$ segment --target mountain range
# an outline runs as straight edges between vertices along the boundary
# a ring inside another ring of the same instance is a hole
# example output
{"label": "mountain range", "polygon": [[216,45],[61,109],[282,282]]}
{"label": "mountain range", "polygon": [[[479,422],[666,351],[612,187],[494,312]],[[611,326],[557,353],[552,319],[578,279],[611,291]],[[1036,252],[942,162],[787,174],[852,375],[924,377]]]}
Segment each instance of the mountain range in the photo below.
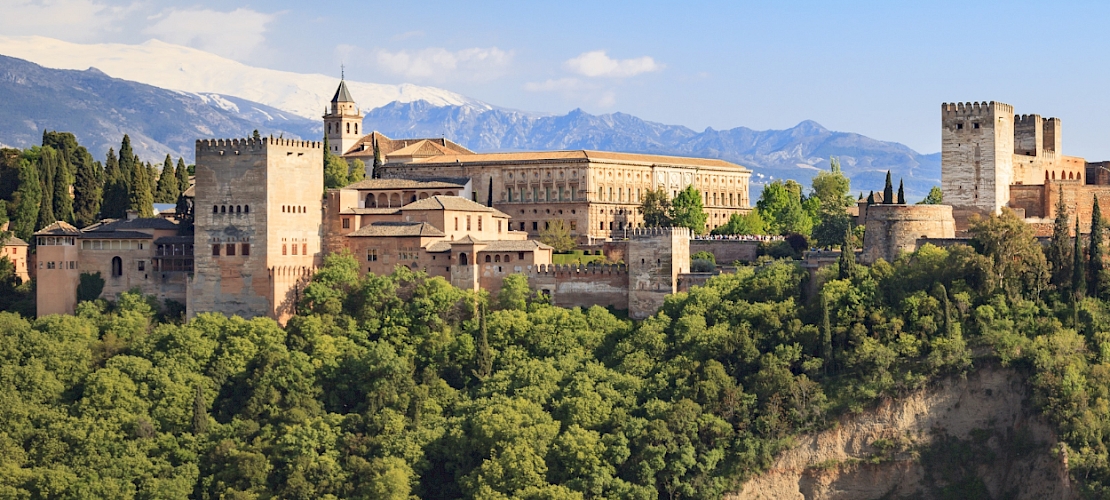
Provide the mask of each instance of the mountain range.
{"label": "mountain range", "polygon": [[[0,37],[0,100],[0,144],[23,147],[39,143],[43,130],[68,130],[100,157],[126,133],[131,135],[136,152],[145,159],[158,160],[166,154],[192,159],[194,139],[209,137],[243,137],[258,129],[261,133],[313,139],[323,135],[320,115],[339,81],[322,75],[306,75],[252,67],[198,50],[152,40],[140,45],[99,44],[81,45],[39,37]],[[808,119],[789,129],[756,131],[745,127],[697,131],[681,126],[651,122],[623,113],[593,115],[577,109],[561,116],[529,113],[496,107],[443,89],[405,85],[383,85],[348,81],[348,86],[365,113],[364,127],[396,138],[444,136],[477,151],[593,149],[720,158],[752,168],[755,188],[771,179],[790,178],[806,184],[818,170],[828,168],[829,158],[836,156],[857,191],[881,190],[887,169],[905,180],[909,198],[922,197],[940,180],[940,154],[921,154],[902,144],[877,140],[855,133],[831,131]],[[7,56],[34,57],[35,63]],[[54,69],[44,66],[79,68],[84,70]],[[88,61],[111,69],[91,68]]]}

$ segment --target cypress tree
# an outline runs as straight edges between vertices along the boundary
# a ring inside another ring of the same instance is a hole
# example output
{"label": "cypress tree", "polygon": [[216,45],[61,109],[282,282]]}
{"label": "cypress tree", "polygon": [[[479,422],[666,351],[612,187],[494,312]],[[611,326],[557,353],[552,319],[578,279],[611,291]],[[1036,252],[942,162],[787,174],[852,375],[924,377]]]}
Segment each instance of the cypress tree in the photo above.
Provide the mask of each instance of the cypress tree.
{"label": "cypress tree", "polygon": [[883,195],[883,204],[894,204],[894,193],[892,183],[891,173],[889,170],[886,174],[885,185]]}
{"label": "cypress tree", "polygon": [[844,242],[841,246],[841,254],[838,261],[838,279],[854,279],[855,268],[856,264],[853,245],[850,244],[851,240],[851,228],[846,231]]}
{"label": "cypress tree", "polygon": [[372,173],[371,178],[381,178],[381,168],[384,163],[383,154],[378,144],[376,136],[373,141],[374,157]]}
{"label": "cypress tree", "polygon": [[1080,229],[1078,217],[1077,218],[1075,228],[1075,233],[1073,249],[1072,286],[1073,298],[1078,299],[1085,293],[1087,288],[1084,265],[1084,254],[1082,246]]}
{"label": "cypress tree", "polygon": [[828,373],[833,357],[832,332],[827,297],[825,293],[821,293],[822,323],[822,356],[824,360],[823,366],[825,373]]}
{"label": "cypress tree", "polygon": [[38,168],[29,161],[23,159],[20,163],[18,179],[20,184],[13,197],[14,216],[11,227],[16,236],[27,241],[31,241],[38,218],[43,196],[42,189],[38,174]]}
{"label": "cypress tree", "polygon": [[179,194],[178,187],[178,180],[175,174],[173,161],[168,153],[163,164],[161,172],[158,176],[156,192],[154,198],[154,203],[176,203]]}
{"label": "cypress tree", "polygon": [[1089,240],[1088,262],[1088,296],[1097,298],[1101,297],[1103,289],[1102,284],[1103,266],[1103,223],[1101,220],[1101,212],[1097,196],[1095,194],[1093,202],[1091,229]]}
{"label": "cypress tree", "polygon": [[55,151],[52,156],[54,156],[55,168],[54,184],[52,187],[53,212],[56,219],[70,223],[74,223],[73,200],[70,193],[70,189],[72,182],[68,174],[65,157],[60,152]]}
{"label": "cypress tree", "polygon": [[129,136],[125,134],[122,141],[119,153],[119,164],[122,177],[127,188],[126,195],[130,197],[130,192],[133,170],[137,162],[138,164],[138,159],[133,150],[130,141]]}
{"label": "cypress tree", "polygon": [[873,191],[870,191],[866,201],[867,206],[873,205],[875,204],[875,200],[874,193]]}
{"label": "cypress tree", "polygon": [[136,212],[140,218],[144,218],[153,217],[153,196],[151,192],[150,185],[147,175],[147,168],[137,162],[133,162],[131,178],[131,185],[128,210]]}
{"label": "cypress tree", "polygon": [[175,173],[178,185],[178,194],[184,194],[190,187],[188,170],[182,158],[179,157],[176,168]]}
{"label": "cypress tree", "polygon": [[1071,277],[1069,263],[1070,256],[1069,249],[1070,229],[1066,203],[1064,203],[1062,185],[1061,185],[1055,209],[1056,217],[1053,226],[1053,232],[1050,245],[1047,252],[1047,257],[1052,269],[1052,283],[1057,289],[1062,290],[1067,288]]}
{"label": "cypress tree", "polygon": [[106,157],[105,170],[105,182],[103,198],[101,206],[101,217],[118,219],[124,217],[129,203],[128,182],[131,172],[122,170],[122,166],[113,149],[110,149]]}
{"label": "cypress tree", "polygon": [[35,226],[36,230],[42,229],[58,220],[54,212],[54,193],[55,187],[54,182],[57,169],[55,150],[48,146],[38,150],[38,156],[36,161],[39,175],[41,195],[38,216]]}
{"label": "cypress tree", "polygon": [[902,205],[906,204],[904,192],[904,185],[902,180],[900,179],[899,187],[897,193],[897,203]]}
{"label": "cypress tree", "polygon": [[474,372],[475,376],[480,380],[484,380],[491,375],[493,358],[491,349],[489,345],[485,315],[485,305],[479,305],[479,334],[478,343],[476,347],[476,362],[477,366]]}
{"label": "cypress tree", "polygon": [[206,433],[208,422],[207,406],[204,400],[202,391],[200,386],[196,386],[193,405],[193,435],[200,435]]}
{"label": "cypress tree", "polygon": [[103,193],[104,172],[101,164],[95,161],[90,153],[83,147],[79,147],[75,155],[74,210],[74,222],[80,227],[85,227],[97,221],[102,201]]}

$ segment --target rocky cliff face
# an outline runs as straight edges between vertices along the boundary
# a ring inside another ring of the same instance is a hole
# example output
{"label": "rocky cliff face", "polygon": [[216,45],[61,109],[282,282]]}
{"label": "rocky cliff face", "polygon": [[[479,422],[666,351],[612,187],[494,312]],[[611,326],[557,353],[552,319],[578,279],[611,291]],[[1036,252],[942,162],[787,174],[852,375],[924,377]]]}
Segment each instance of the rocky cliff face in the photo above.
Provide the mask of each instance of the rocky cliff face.
{"label": "rocky cliff face", "polygon": [[987,367],[965,377],[954,377],[902,399],[885,402],[873,410],[842,419],[835,429],[801,437],[791,449],[779,456],[768,471],[749,480],[739,492],[725,497],[730,500],[751,499],[798,499],[959,498],[1070,499],[1075,497],[1066,472],[1066,456],[1059,454],[1056,436],[1029,405],[1028,392],[1019,375],[1010,370]]}

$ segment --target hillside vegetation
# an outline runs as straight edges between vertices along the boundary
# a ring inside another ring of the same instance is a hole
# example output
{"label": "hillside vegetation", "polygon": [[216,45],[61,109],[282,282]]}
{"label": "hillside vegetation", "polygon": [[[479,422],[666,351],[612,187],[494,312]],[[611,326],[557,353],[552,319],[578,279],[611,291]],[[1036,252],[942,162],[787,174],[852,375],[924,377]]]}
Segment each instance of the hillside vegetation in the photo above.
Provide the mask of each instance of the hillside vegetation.
{"label": "hillside vegetation", "polygon": [[1047,285],[1048,263],[1026,227],[1008,212],[976,225],[974,247],[924,248],[893,263],[859,266],[847,259],[823,272],[818,294],[805,297],[806,274],[792,261],[775,261],[712,279],[706,286],[671,296],[657,316],[635,324],[596,307],[587,310],[554,308],[531,295],[522,276],[511,276],[499,297],[460,291],[444,281],[400,268],[390,276],[361,275],[354,258],[334,254],[303,291],[298,314],[285,329],[268,319],[247,320],[204,314],[185,324],[162,321],[154,301],[126,293],[113,304],[83,301],[76,316],[29,320],[12,313],[0,313],[0,498],[718,498],[764,467],[801,432],[825,428],[844,412],[863,412],[881,397],[908,393],[942,376],[970,371],[973,349],[983,350],[1026,376],[1035,403],[1063,440],[1072,475],[1092,497],[1110,494],[1106,442],[1110,417],[1110,314],[1100,297],[1074,299],[1070,284]]}

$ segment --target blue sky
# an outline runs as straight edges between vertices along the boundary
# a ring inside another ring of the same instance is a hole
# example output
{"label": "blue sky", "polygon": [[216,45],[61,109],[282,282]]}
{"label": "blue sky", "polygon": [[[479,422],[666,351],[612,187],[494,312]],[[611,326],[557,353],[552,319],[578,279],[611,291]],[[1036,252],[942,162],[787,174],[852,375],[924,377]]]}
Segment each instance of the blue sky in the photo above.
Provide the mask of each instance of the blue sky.
{"label": "blue sky", "polygon": [[49,36],[77,42],[141,43],[150,37],[211,51],[252,65],[292,71],[334,74],[345,63],[349,79],[386,83],[414,83],[442,87],[501,106],[531,111],[562,113],[580,107],[591,113],[624,112],[655,121],[695,128],[786,128],[810,118],[830,128],[901,142],[923,152],[939,151],[939,105],[946,101],[999,100],[1013,104],[1017,112],[1062,117],[1064,152],[1094,160],[1110,159],[1110,126],[1101,117],[1110,116],[1108,39],[1102,34],[1110,17],[1110,5],[1103,2],[773,2],[453,2],[279,1],[0,0],[7,19],[0,34]]}

